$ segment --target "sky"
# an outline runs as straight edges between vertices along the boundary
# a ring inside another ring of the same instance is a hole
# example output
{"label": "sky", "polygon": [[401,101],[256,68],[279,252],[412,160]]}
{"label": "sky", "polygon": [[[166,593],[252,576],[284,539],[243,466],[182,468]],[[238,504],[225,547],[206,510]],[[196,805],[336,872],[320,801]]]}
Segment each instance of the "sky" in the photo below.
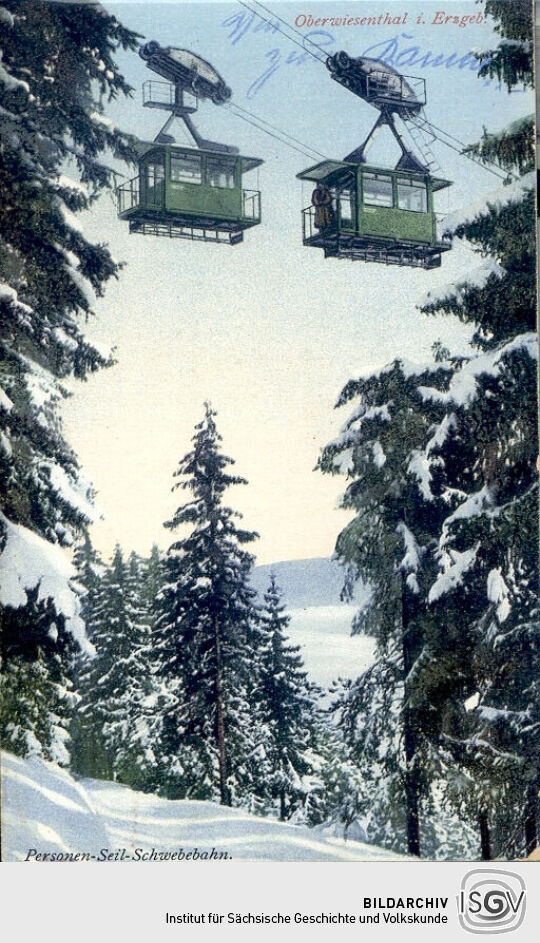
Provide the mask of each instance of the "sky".
{"label": "sky", "polygon": [[[345,382],[361,373],[399,357],[422,362],[430,358],[432,344],[439,339],[455,353],[467,344],[468,330],[449,317],[426,317],[414,305],[428,290],[458,279],[479,260],[461,245],[444,255],[441,268],[429,271],[323,258],[322,250],[301,246],[301,209],[310,203],[311,186],[296,179],[296,174],[315,163],[312,151],[340,160],[364,139],[379,113],[332,81],[326,67],[274,28],[266,26],[240,3],[216,2],[104,3],[128,27],[161,44],[190,49],[212,63],[233,90],[232,102],[296,139],[294,149],[237,117],[230,109],[203,102],[195,122],[203,136],[239,147],[241,153],[265,160],[244,185],[262,190],[262,224],[246,232],[243,244],[233,247],[127,234],[127,224],[117,219],[113,196],[105,194],[82,219],[87,237],[108,243],[114,257],[126,263],[118,279],[95,304],[96,317],[86,327],[90,339],[115,349],[118,364],[83,383],[72,381],[64,413],[66,435],[95,488],[102,518],[92,527],[93,542],[106,557],[117,543],[146,555],[154,542],[165,550],[172,537],[162,526],[179,502],[178,493],[171,494],[172,476],[209,399],[216,411],[224,448],[249,486],[230,489],[228,503],[243,513],[245,525],[261,535],[253,548],[259,563],[330,555],[348,515],[337,507],[346,480],[314,471],[321,448],[338,433],[348,414],[333,407]],[[271,3],[266,6],[300,30],[328,50],[388,58],[402,73],[426,78],[428,118],[466,144],[480,138],[484,124],[492,131],[533,110],[533,96],[519,91],[510,95],[493,82],[485,83],[462,57],[471,50],[491,48],[497,41],[488,22],[431,24],[441,3],[371,2]],[[156,137],[166,115],[141,106],[141,82],[155,77],[136,53],[120,53],[116,59],[135,92],[131,100],[107,103],[105,114],[121,128],[149,141]],[[451,212],[498,187],[498,179],[435,140],[431,146],[443,176],[454,184],[440,195],[439,212]],[[386,14],[402,22],[308,30],[304,18]],[[448,14],[478,16],[477,3],[445,4]],[[382,134],[369,158],[388,164],[388,141]]]}

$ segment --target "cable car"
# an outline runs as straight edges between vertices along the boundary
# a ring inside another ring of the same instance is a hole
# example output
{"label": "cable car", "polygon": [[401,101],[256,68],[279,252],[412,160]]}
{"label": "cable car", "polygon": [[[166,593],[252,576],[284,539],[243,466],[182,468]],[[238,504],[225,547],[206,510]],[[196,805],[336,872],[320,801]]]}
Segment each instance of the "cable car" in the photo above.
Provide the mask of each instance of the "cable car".
{"label": "cable car", "polygon": [[[403,121],[419,147],[423,122],[419,116],[425,102],[425,80],[400,75],[391,67],[365,57],[351,59],[343,50],[326,59],[326,63],[334,79],[354,94],[367,101],[380,111],[378,119],[363,143],[341,161],[325,160],[297,174],[298,179],[313,181],[312,205],[302,210],[304,245],[323,249],[325,258],[343,258],[432,269],[441,265],[441,255],[452,247],[450,240],[438,236],[433,194],[451,186],[451,182],[432,173],[429,153],[420,159],[406,146],[395,121],[395,114]],[[366,154],[375,134],[386,125],[399,145],[401,155],[394,169],[368,163]]]}
{"label": "cable car", "polygon": [[[153,143],[139,143],[138,175],[117,188],[118,217],[129,222],[129,232],[235,245],[243,241],[243,232],[261,221],[260,190],[244,188],[244,174],[263,164],[262,159],[240,155],[237,148],[204,139],[199,135],[191,117],[197,109],[198,100],[207,98],[218,105],[230,99],[231,92],[214,68],[202,58],[187,50],[160,47],[158,43],[149,42],[139,50],[149,69],[166,78],[167,82],[147,81],[143,87],[143,106],[170,111],[170,116]],[[174,118],[180,118],[193,142],[193,146],[179,145],[168,132]]]}

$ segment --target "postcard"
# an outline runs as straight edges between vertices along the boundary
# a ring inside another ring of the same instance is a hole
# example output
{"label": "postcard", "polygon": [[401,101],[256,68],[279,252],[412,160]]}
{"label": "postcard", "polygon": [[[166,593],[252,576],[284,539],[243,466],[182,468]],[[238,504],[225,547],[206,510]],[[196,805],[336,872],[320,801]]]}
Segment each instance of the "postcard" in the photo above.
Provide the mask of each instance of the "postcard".
{"label": "postcard", "polygon": [[[539,855],[536,231],[533,9],[528,0],[441,3],[437,0],[305,0],[68,3],[57,0],[0,0],[2,96],[0,298],[2,333],[0,578],[3,628],[3,858],[4,862],[121,863],[284,862],[523,861]],[[471,932],[518,927],[524,890],[509,878],[494,912],[488,891],[463,890],[460,920]],[[368,897],[362,914],[440,924],[454,902],[436,897]]]}

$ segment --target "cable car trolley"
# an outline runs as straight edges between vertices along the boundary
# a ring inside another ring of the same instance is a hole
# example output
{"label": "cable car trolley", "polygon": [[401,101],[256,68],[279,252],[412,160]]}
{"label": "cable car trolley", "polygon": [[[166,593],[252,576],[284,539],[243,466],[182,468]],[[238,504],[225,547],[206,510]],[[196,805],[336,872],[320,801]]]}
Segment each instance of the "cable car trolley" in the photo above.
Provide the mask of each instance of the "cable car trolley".
{"label": "cable car trolley", "polygon": [[[425,80],[401,75],[385,64],[365,57],[353,59],[341,50],[327,59],[326,64],[333,79],[379,111],[379,117],[364,142],[341,161],[325,160],[299,173],[297,178],[314,182],[312,204],[302,211],[304,245],[324,249],[324,256],[432,269],[441,265],[441,254],[451,248],[451,240],[438,237],[433,194],[450,186],[451,182],[433,174],[434,159],[427,143],[419,158],[405,144],[396,122],[398,116],[420,151],[427,122],[423,115],[425,100]],[[368,163],[367,152],[376,134],[385,125],[399,144],[401,155],[394,169]]]}
{"label": "cable car trolley", "polygon": [[[170,116],[153,142],[139,142],[138,175],[116,189],[119,219],[129,221],[129,232],[235,245],[243,241],[243,231],[261,222],[260,190],[243,188],[243,175],[262,164],[262,159],[240,155],[238,148],[207,140],[200,136],[192,118],[201,99],[208,99],[219,106],[230,99],[231,91],[214,68],[202,58],[187,50],[160,46],[155,42],[148,42],[138,51],[148,67],[167,81],[146,81],[143,86],[143,106],[170,112]],[[193,144],[188,146],[179,145],[168,132],[174,119],[181,119]]]}

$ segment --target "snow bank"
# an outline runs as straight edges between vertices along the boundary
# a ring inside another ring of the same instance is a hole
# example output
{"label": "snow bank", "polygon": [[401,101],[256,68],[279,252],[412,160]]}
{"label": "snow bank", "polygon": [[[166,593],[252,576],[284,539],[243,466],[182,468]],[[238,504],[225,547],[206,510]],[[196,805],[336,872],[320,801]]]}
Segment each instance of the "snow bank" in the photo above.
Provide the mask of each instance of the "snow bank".
{"label": "snow bank", "polygon": [[87,793],[67,772],[52,764],[36,758],[23,760],[8,753],[2,753],[2,857],[4,861],[22,861],[30,848],[45,849],[51,852],[67,852],[90,847],[105,847],[109,840],[103,823],[93,807]]}
{"label": "snow bank", "polygon": [[[225,853],[234,860],[343,862],[365,860],[396,860],[401,857],[390,851],[358,842],[329,836],[325,837],[310,829],[253,816],[242,811],[200,801],[170,801],[134,791],[111,782],[88,780],[77,782],[69,774],[50,763],[38,760],[23,760],[5,753],[3,759],[3,836],[2,855],[5,862],[24,861],[30,849],[57,854],[87,853],[91,860],[98,860],[103,849],[112,853],[125,848],[124,860],[134,860],[137,848],[140,854],[152,852],[171,855],[189,851]],[[170,862],[178,867],[177,859]]]}

